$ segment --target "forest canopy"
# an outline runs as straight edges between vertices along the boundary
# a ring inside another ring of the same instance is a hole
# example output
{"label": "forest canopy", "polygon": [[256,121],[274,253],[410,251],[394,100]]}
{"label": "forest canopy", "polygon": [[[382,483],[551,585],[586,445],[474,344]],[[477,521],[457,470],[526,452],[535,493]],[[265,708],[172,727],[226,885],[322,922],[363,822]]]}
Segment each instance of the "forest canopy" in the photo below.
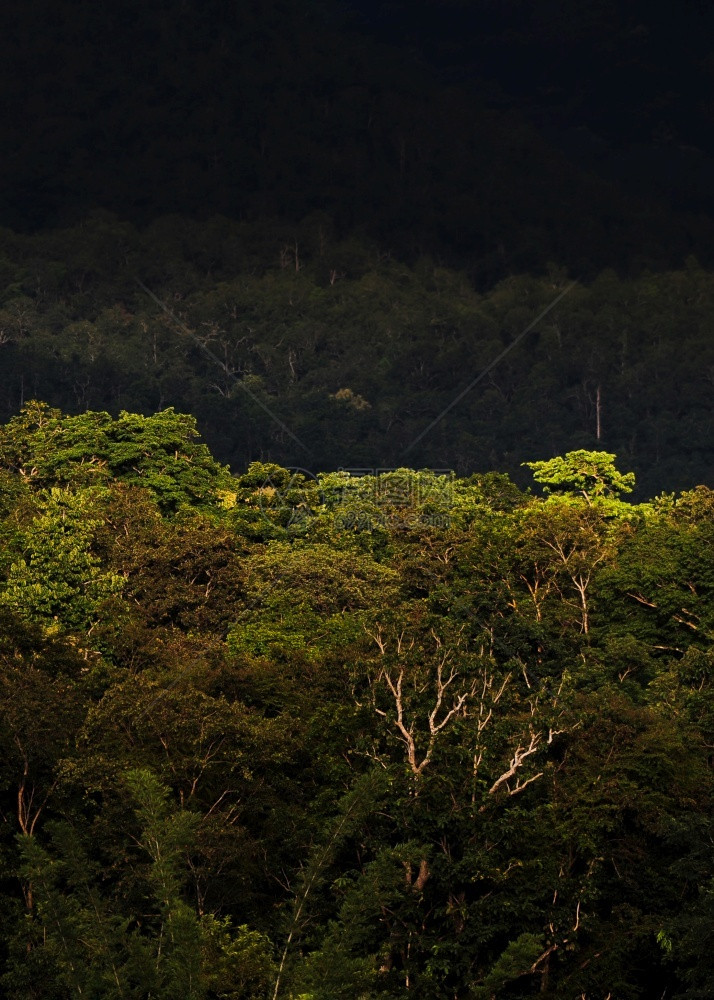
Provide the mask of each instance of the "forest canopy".
{"label": "forest canopy", "polygon": [[714,995],[712,812],[714,632],[714,386],[713,5],[585,0],[390,0],[27,1],[0,5],[0,133],[0,480],[0,995],[11,1000],[576,1000],[707,1000]]}
{"label": "forest canopy", "polygon": [[141,230],[100,211],[73,228],[29,235],[0,231],[0,417],[8,421],[29,398],[40,398],[63,411],[150,414],[170,407],[194,415],[203,436],[221,462],[242,470],[255,460],[311,470],[429,467],[465,475],[498,467],[523,487],[530,481],[521,464],[580,450],[614,453],[637,475],[637,499],[714,482],[711,413],[714,355],[710,326],[714,279],[693,257],[680,269],[629,277],[606,270],[589,280],[571,281],[563,269],[552,264],[533,274],[516,273],[479,292],[468,270],[455,270],[427,254],[407,262],[365,236],[340,237],[330,216],[316,212],[298,224],[236,222],[219,216],[201,223],[177,216],[160,218]]}
{"label": "forest canopy", "polygon": [[582,450],[530,463],[548,495],[521,489],[501,471],[467,476],[398,467],[375,475],[333,471],[313,476],[263,461],[233,474],[197,438],[195,418],[174,412],[68,415],[33,400],[0,429],[0,705],[2,848],[0,983],[8,998],[69,996],[329,1000],[340,997],[492,998],[661,995],[705,998],[714,988],[711,949],[702,946],[711,925],[711,795],[714,494],[707,486],[631,504],[632,474],[612,453]]}

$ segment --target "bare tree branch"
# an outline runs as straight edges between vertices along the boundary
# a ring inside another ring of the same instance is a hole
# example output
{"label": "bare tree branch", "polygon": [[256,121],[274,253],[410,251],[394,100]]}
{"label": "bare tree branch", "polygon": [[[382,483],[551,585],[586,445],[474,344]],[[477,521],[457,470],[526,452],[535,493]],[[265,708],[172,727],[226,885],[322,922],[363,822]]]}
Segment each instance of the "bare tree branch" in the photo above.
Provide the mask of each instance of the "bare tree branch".
{"label": "bare tree branch", "polygon": [[528,785],[542,776],[543,771],[523,782],[517,779],[515,788],[511,789],[508,783],[512,778],[516,777],[518,771],[528,757],[537,752],[541,741],[541,733],[531,733],[529,745],[525,747],[519,746],[515,751],[508,769],[498,777],[489,790],[489,794],[495,794],[504,784],[510,795],[514,795],[525,789]]}

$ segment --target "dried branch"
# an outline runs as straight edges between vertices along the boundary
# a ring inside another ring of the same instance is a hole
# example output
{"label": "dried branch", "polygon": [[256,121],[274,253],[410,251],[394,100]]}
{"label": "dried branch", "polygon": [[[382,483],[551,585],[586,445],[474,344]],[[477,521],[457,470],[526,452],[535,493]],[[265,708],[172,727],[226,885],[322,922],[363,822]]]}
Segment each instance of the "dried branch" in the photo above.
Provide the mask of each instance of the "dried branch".
{"label": "dried branch", "polygon": [[518,771],[528,757],[537,752],[541,741],[541,733],[531,733],[530,741],[528,747],[517,746],[508,769],[498,777],[489,790],[489,794],[495,794],[504,784],[510,795],[514,795],[525,789],[528,785],[542,776],[543,771],[523,782],[517,779],[515,788],[511,789],[508,782],[517,775]]}

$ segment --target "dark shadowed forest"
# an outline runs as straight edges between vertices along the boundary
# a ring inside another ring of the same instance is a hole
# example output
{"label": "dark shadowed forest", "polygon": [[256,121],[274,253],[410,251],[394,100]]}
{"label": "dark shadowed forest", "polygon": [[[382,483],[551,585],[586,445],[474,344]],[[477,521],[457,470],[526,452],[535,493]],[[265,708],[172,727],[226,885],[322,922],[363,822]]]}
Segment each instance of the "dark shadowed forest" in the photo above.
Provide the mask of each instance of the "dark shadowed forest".
{"label": "dark shadowed forest", "polygon": [[714,755],[714,139],[714,9],[701,3],[489,0],[230,0],[55,4],[33,0],[0,10],[0,996],[13,1000],[527,1000],[708,1000],[714,993],[713,771]]}
{"label": "dark shadowed forest", "polygon": [[404,469],[369,477],[332,471],[313,479],[261,462],[233,477],[196,438],[195,421],[170,409],[151,417],[90,412],[72,418],[33,402],[0,430],[3,556],[0,587],[2,752],[2,990],[7,997],[426,997],[709,996],[712,988],[711,949],[711,793],[714,498],[705,487],[639,504],[628,502],[635,480],[605,452],[578,451],[530,466],[539,495],[521,491],[500,472],[461,478]]}

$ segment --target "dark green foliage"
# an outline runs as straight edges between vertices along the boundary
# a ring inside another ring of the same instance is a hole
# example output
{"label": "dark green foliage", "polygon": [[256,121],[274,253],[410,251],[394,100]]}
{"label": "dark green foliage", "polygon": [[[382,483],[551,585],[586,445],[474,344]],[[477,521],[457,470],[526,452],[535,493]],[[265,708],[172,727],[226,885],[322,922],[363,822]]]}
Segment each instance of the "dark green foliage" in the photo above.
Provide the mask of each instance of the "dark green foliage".
{"label": "dark green foliage", "polygon": [[[451,270],[432,259],[404,262],[365,235],[343,239],[325,214],[275,226],[220,218],[202,224],[170,215],[140,231],[101,213],[70,229],[31,236],[0,232],[0,253],[12,261],[18,277],[0,296],[0,418],[9,419],[33,396],[76,415],[57,430],[57,411],[28,404],[6,429],[1,444],[2,466],[22,468],[37,484],[58,483],[58,469],[87,485],[115,475],[153,490],[167,510],[206,496],[224,474],[193,436],[198,425],[214,453],[238,471],[257,461],[253,471],[278,491],[272,500],[263,493],[257,513],[238,496],[236,515],[268,538],[300,530],[320,495],[313,475],[328,469],[397,469],[405,464],[470,474],[498,467],[524,485],[523,462],[552,461],[552,454],[620,455],[625,469],[636,472],[639,498],[711,482],[710,402],[712,275],[692,259],[675,270],[629,277],[608,271],[582,281],[422,438],[432,421],[569,286],[563,272],[550,267],[530,276],[519,270],[477,291],[468,272]],[[594,467],[579,471],[606,492],[630,483],[609,484]],[[297,467],[282,485],[271,482],[276,463]],[[284,503],[283,493],[305,488],[302,507]],[[26,447],[34,448],[36,466],[25,469]],[[167,306],[168,314],[136,282],[136,277]],[[269,524],[256,516],[267,507]]]}
{"label": "dark green foliage", "polygon": [[520,491],[503,473],[455,478],[401,468],[372,477],[333,472],[318,477],[260,462],[234,478],[194,438],[193,421],[178,414],[68,417],[33,403],[0,431],[3,460],[0,532],[6,551],[0,567],[0,910],[2,991],[13,1000],[73,996],[215,1000],[372,1000],[409,995],[421,1000],[596,996],[708,996],[713,976],[706,942],[711,914],[711,776],[714,591],[711,578],[712,496],[706,487],[633,506],[615,494],[630,482],[609,453],[579,451],[532,465],[553,492],[545,500]]}
{"label": "dark green foliage", "polygon": [[168,409],[149,417],[123,412],[114,421],[108,413],[87,412],[74,417],[66,417],[42,403],[31,402],[4,428],[0,442],[0,464],[3,469],[15,472],[34,487],[90,485],[110,481],[118,481],[143,487],[151,492],[165,511],[174,511],[183,506],[201,507],[202,503],[215,501],[216,490],[228,480],[227,471],[215,462],[204,444],[195,443],[198,433],[193,418]]}

